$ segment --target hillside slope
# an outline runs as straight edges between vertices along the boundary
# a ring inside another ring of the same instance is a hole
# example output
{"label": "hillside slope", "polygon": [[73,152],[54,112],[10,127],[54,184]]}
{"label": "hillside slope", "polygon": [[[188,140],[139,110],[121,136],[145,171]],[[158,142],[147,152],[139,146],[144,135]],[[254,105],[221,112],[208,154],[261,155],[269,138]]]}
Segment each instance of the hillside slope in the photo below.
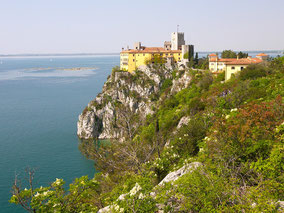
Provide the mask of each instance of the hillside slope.
{"label": "hillside slope", "polygon": [[[284,207],[284,184],[284,106],[283,102],[284,90],[284,57],[277,58],[265,65],[255,65],[249,66],[229,81],[224,82],[224,74],[214,76],[206,71],[166,69],[161,64],[151,68],[145,73],[137,72],[132,75],[115,69],[104,86],[103,91],[96,99],[89,104],[80,117],[78,124],[78,136],[83,138],[80,149],[84,155],[95,161],[95,166],[100,172],[93,178],[83,177],[76,179],[67,192],[63,189],[64,180],[58,179],[48,187],[22,190],[14,186],[12,202],[20,205],[24,199],[33,209],[48,212],[96,212],[256,212],[282,212]],[[96,139],[111,138],[111,142],[105,143]]]}

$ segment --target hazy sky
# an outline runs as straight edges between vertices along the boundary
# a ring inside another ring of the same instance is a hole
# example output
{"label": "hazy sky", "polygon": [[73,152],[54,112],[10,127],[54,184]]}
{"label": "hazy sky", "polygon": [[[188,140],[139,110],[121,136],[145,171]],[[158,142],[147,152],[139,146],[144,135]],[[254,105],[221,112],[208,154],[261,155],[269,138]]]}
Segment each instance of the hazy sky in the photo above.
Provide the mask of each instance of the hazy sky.
{"label": "hazy sky", "polygon": [[37,53],[81,53],[85,52],[96,53],[119,52],[122,46],[126,47],[129,43],[131,48],[134,41],[141,41],[144,46],[162,46],[165,40],[170,40],[170,33],[176,30],[176,25],[180,24],[180,31],[185,32],[186,41],[195,45],[195,51],[217,51],[225,49],[244,50],[263,50],[284,49],[284,0],[142,0],[138,1],[134,0],[0,0],[0,54]]}

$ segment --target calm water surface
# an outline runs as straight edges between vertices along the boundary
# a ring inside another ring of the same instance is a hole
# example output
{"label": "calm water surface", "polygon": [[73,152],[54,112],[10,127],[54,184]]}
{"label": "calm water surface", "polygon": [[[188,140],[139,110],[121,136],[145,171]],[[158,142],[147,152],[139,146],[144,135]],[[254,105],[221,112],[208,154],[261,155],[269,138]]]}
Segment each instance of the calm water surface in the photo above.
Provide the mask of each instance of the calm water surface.
{"label": "calm water surface", "polygon": [[[83,175],[94,176],[95,170],[93,162],[88,160],[83,157],[78,149],[78,140],[76,134],[76,123],[79,115],[90,100],[91,100],[100,92],[107,77],[111,72],[112,67],[119,64],[119,56],[85,56],[83,57],[63,57],[7,58],[0,58],[0,178],[0,212],[25,212],[21,208],[8,203],[10,196],[10,189],[12,185],[15,173],[24,174],[24,168],[28,166],[37,169],[35,177],[38,185],[46,185],[58,178],[63,178],[69,185],[75,178]],[[70,68],[84,67],[84,69],[76,70]]]}

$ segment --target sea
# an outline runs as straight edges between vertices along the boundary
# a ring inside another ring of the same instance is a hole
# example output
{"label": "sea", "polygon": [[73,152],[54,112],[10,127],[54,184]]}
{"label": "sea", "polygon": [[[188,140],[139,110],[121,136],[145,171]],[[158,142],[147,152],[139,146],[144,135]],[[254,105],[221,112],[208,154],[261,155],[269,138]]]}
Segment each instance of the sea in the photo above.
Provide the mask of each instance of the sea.
{"label": "sea", "polygon": [[[119,65],[119,54],[111,55],[77,55],[67,56],[63,55],[0,57],[0,213],[16,213],[25,212],[22,208],[8,202],[11,196],[11,188],[16,175],[24,180],[26,168],[31,168],[35,170],[35,186],[46,186],[58,178],[63,178],[66,182],[66,188],[76,178],[87,174],[91,179],[96,172],[93,161],[87,159],[80,153],[78,146],[80,142],[76,134],[78,117],[88,103],[101,91],[102,87],[113,67]],[[283,51],[259,51],[267,53],[271,56],[283,55]],[[210,52],[199,52],[199,57],[206,57]],[[249,55],[254,56],[260,52],[249,52]]]}
{"label": "sea", "polygon": [[[79,141],[76,134],[78,117],[88,103],[101,91],[102,87],[113,67],[119,65],[119,55],[94,55],[90,56],[58,56],[54,57],[50,56],[40,57],[0,57],[0,213],[12,213],[25,212],[22,208],[8,202],[11,196],[11,189],[15,175],[19,175],[20,179],[25,177],[25,168],[31,168],[35,170],[35,186],[46,186],[52,182],[57,178],[63,178],[66,182],[66,188],[76,178],[87,174],[91,179],[96,172],[94,164],[91,160],[87,160],[80,152],[78,148]],[[24,181],[22,186],[25,187]]]}

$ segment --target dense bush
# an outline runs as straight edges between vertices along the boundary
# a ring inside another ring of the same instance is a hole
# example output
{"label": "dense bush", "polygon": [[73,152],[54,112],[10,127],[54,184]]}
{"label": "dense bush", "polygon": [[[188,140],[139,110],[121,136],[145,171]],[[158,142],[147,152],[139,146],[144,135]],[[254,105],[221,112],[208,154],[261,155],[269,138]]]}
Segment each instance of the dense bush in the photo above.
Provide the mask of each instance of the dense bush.
{"label": "dense bush", "polygon": [[268,68],[262,65],[250,65],[240,72],[240,78],[241,80],[254,79],[266,76],[270,72]]}

